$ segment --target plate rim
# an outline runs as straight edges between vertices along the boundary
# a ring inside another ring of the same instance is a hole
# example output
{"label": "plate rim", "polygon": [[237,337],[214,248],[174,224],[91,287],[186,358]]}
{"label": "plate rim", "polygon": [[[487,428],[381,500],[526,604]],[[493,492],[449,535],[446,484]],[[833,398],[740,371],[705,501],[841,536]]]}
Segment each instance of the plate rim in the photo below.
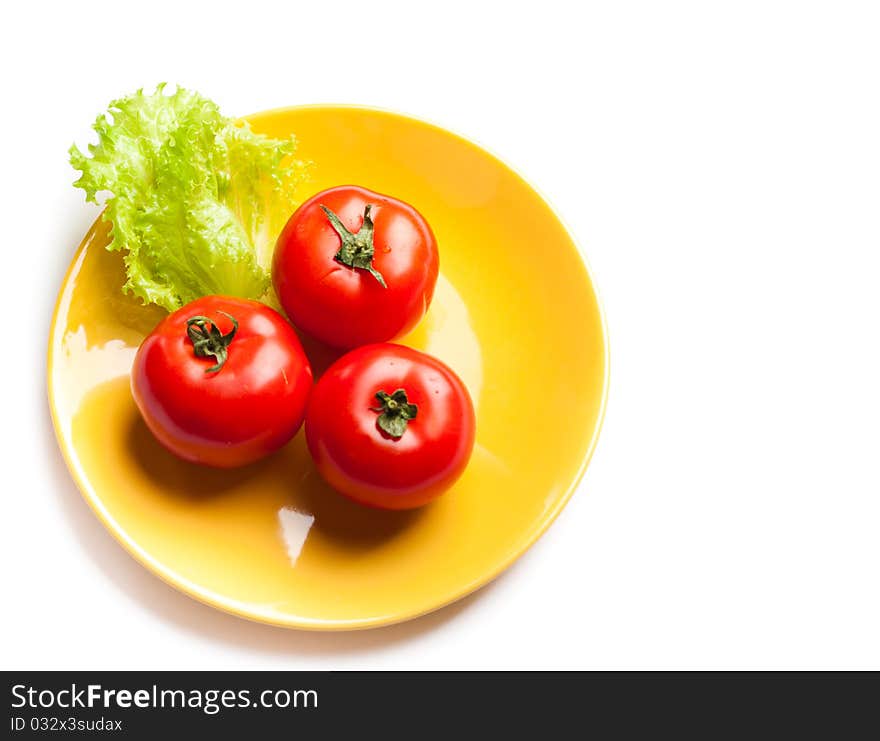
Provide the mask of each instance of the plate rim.
{"label": "plate rim", "polygon": [[454,590],[448,597],[422,610],[363,618],[325,621],[297,616],[281,618],[260,614],[184,578],[156,560],[135,542],[104,508],[100,499],[75,460],[62,433],[54,392],[55,339],[64,290],[89,243],[88,236],[103,217],[103,209],[89,227],[63,276],[55,302],[49,327],[46,366],[47,399],[55,438],[66,466],[79,492],[103,526],[134,560],[177,591],[210,607],[255,623],[290,629],[324,632],[363,630],[390,626],[419,618],[444,608],[472,594],[492,582],[508,569],[542,537],[559,516],[578,488],[593,457],[605,419],[610,383],[610,350],[606,311],[591,266],[573,231],[550,200],[516,168],[481,143],[454,130],[423,118],[382,107],[358,104],[311,103],[276,107],[252,113],[237,119],[245,121],[302,110],[353,109],[406,119],[452,136],[483,152],[526,184],[550,211],[564,229],[592,287],[599,318],[600,337],[604,358],[601,395],[598,412],[589,442],[576,474],[567,488],[524,539],[491,569]]}

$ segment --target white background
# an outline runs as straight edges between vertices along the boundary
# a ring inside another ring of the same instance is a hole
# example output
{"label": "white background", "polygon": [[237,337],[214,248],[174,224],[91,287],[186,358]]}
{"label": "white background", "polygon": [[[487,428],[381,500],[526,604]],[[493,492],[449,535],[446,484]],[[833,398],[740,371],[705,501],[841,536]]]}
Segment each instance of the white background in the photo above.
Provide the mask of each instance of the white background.
{"label": "white background", "polygon": [[[2,668],[880,668],[880,43],[880,15],[872,2],[521,3],[299,2],[184,3],[17,3],[5,9],[0,37],[3,101],[0,177],[2,213],[2,471]],[[229,115],[306,102],[351,102],[389,107],[437,122],[487,145],[535,182],[566,219],[590,262],[607,311],[612,353],[611,391],[605,427],[584,483],[550,532],[498,582],[453,607],[401,626],[361,633],[309,634],[259,626],[214,611],[178,594],[134,563],[99,525],[66,474],[52,435],[45,397],[45,347],[53,301],[73,249],[96,213],[72,187],[66,148],[88,140],[88,126],[111,98],[163,80],[179,82],[213,97]]]}

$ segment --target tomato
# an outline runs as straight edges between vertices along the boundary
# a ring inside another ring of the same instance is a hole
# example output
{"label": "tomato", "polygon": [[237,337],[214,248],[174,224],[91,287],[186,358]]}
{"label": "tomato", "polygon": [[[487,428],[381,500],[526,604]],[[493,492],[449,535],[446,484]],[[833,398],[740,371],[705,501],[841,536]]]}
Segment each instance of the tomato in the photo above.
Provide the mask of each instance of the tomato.
{"label": "tomato", "polygon": [[311,335],[335,347],[346,348],[393,339],[412,329],[424,315],[430,305],[438,275],[439,261],[436,240],[426,220],[411,206],[397,199],[355,186],[341,186],[320,192],[301,205],[292,215],[277,240],[273,263],[273,282],[281,304],[293,322]]}
{"label": "tomato", "polygon": [[312,370],[293,329],[278,312],[256,301],[210,295],[192,302],[163,319],[138,348],[132,370],[131,383],[134,399],[148,428],[166,449],[187,461],[224,468],[248,464],[276,450],[289,440],[301,426],[312,383]]}
{"label": "tomato", "polygon": [[423,505],[440,495],[454,483],[465,469],[474,445],[475,417],[472,402],[464,385],[452,370],[435,358],[401,345],[381,343],[361,347],[343,356],[328,369],[315,386],[306,415],[306,434],[308,446],[320,474],[335,489],[359,503],[385,509],[407,509]]}

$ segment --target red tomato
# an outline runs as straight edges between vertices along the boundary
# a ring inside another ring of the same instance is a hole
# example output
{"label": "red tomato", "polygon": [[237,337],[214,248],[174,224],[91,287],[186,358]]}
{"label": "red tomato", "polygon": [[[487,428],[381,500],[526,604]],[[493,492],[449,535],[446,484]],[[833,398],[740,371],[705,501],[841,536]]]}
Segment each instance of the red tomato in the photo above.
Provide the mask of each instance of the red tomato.
{"label": "red tomato", "polygon": [[441,494],[456,481],[467,465],[474,444],[475,420],[473,405],[465,386],[452,370],[435,358],[404,346],[384,343],[361,347],[345,355],[333,364],[316,384],[306,415],[306,433],[308,446],[319,472],[328,483],[343,494],[360,503],[384,509],[407,509],[423,505]]}
{"label": "red tomato", "polygon": [[412,207],[402,201],[355,186],[340,186],[319,193],[301,205],[290,218],[277,241],[273,265],[273,281],[279,300],[290,318],[301,329],[334,347],[351,348],[364,344],[390,340],[411,330],[424,315],[433,297],[439,263],[435,238],[425,219]]}
{"label": "red tomato", "polygon": [[166,317],[141,344],[133,364],[131,380],[133,397],[149,429],[166,449],[187,461],[224,468],[248,464],[276,450],[289,440],[301,426],[312,381],[311,368],[293,328],[275,310],[255,301],[210,295],[192,302]]}

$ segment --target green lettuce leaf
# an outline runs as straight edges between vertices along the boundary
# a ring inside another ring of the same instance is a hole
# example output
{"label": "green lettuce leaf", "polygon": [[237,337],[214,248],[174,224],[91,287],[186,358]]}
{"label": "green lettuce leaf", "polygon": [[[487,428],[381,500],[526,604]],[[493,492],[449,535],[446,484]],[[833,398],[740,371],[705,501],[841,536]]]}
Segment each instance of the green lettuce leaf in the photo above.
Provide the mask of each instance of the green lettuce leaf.
{"label": "green lettuce leaf", "polygon": [[110,250],[124,250],[127,281],[122,289],[171,311],[203,295],[221,294],[260,299],[270,287],[270,266],[274,241],[295,206],[294,189],[304,176],[307,165],[294,159],[296,139],[277,140],[252,132],[248,125],[222,116],[216,104],[197,93],[180,88],[168,96],[162,84],[150,95],[141,91],[110,103],[108,114],[99,116],[93,126],[99,141],[89,146],[89,157],[74,145],[70,150],[70,163],[83,174],[74,184],[85,191],[87,200],[97,203],[99,194],[106,192],[104,219],[112,224]]}

